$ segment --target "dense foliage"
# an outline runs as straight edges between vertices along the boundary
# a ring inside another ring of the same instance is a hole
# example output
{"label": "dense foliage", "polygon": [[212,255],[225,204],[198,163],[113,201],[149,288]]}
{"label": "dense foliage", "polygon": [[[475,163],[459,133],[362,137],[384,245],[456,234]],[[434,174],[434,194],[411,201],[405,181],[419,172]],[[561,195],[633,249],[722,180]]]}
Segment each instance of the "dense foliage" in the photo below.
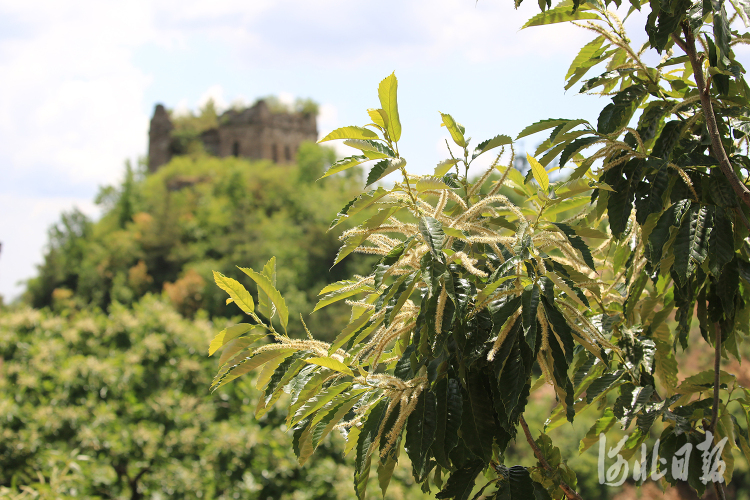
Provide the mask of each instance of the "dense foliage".
{"label": "dense foliage", "polygon": [[[251,162],[236,158],[217,158],[200,155],[178,157],[155,173],[147,175],[128,166],[122,186],[102,189],[98,199],[105,214],[95,223],[76,211],[65,215],[50,231],[49,246],[37,277],[28,283],[27,299],[35,307],[53,306],[56,298],[65,301],[72,300],[81,306],[109,307],[111,303],[131,304],[146,293],[166,293],[179,311],[188,316],[202,308],[212,315],[229,316],[219,291],[205,284],[211,282],[211,269],[229,272],[237,261],[261,266],[272,254],[285,261],[285,269],[279,273],[279,282],[287,291],[292,312],[309,312],[314,304],[316,291],[331,279],[340,279],[362,266],[361,261],[329,271],[338,246],[336,235],[327,231],[329,221],[339,207],[355,194],[359,173],[331,179],[325,183],[311,184],[334,159],[332,150],[306,142],[300,148],[297,165],[272,165],[266,161]],[[346,320],[340,310],[312,320],[342,325]],[[304,335],[298,324],[294,330]]]}
{"label": "dense foliage", "polygon": [[[734,20],[750,25],[748,2],[631,2],[630,12],[646,8],[648,43],[633,49],[619,18],[602,3],[566,1],[532,18],[525,27],[570,21],[598,35],[575,58],[568,73],[568,89],[601,63],[606,72],[585,81],[581,90],[612,96],[595,125],[576,119],[549,119],[527,126],[517,138],[552,131],[529,160],[531,169],[525,179],[515,168],[511,137],[500,135],[472,146],[464,128],[448,113],[441,116],[453,142],[451,157],[437,166],[434,177],[409,174],[398,144],[401,135],[395,74],[381,81],[378,91],[381,108],[368,110],[371,124],[338,128],[322,140],[341,139],[360,153],[334,163],[323,178],[371,161],[368,187],[395,171],[401,179],[388,189],[382,186],[357,196],[339,212],[334,225],[372,206],[379,212],[346,233],[335,263],[356,252],[381,256],[371,273],[323,287],[317,309],[342,300],[351,305],[351,321],[332,342],[288,338],[288,310],[276,284],[274,261],[261,268],[239,268],[258,286],[258,305],[238,281],[216,272],[216,282],[251,320],[222,331],[211,343],[211,353],[224,347],[215,389],[260,366],[266,377],[261,407],[271,405],[284,391],[292,394],[286,423],[294,427],[293,448],[303,463],[332,429],[341,429],[355,460],[354,489],[363,499],[374,463],[383,494],[402,448],[412,462],[414,479],[428,492],[433,484],[441,488],[436,498],[579,498],[576,475],[546,433],[533,437],[524,417],[530,394],[546,383],[553,388],[558,404],[545,425],[547,431],[596,406],[601,416],[580,445],[584,451],[617,424],[629,434],[619,452],[628,459],[650,438],[660,437],[659,460],[644,457],[643,467],[664,473],[663,483],[675,485],[681,478],[702,495],[708,483],[723,498],[721,482],[703,480],[701,453],[691,454],[684,478],[672,464],[685,445],[727,443],[719,453],[724,462],[723,480],[730,482],[738,451],[750,459],[750,393],[720,367],[722,357],[740,357],[738,346],[750,328],[750,251],[747,215],[750,204],[748,144],[750,92],[732,47],[750,39],[734,30]],[[689,346],[689,330],[695,316],[705,343],[715,352],[715,368],[695,374],[680,373],[675,354]],[[505,464],[505,453],[513,439],[525,440],[539,462],[533,467]],[[484,175],[473,183],[467,175],[471,162],[492,150],[500,152]],[[548,169],[554,159],[573,172],[560,182],[550,182]],[[258,347],[255,342],[270,332],[277,343]],[[655,65],[645,58],[652,50],[662,56]],[[525,200],[516,204],[507,196],[512,190]]]}
{"label": "dense foliage", "polygon": [[[88,311],[55,313],[24,308],[0,314],[0,422],[0,498],[89,498],[257,499],[278,498],[344,500],[350,493],[335,480],[352,474],[335,450],[324,443],[323,459],[304,469],[298,466],[280,427],[284,416],[273,410],[259,424],[245,416],[253,411],[258,393],[249,379],[211,395],[205,390],[215,363],[203,354],[207,340],[217,325],[204,319],[185,320],[165,301],[149,296],[131,306],[113,305],[109,314]],[[406,498],[420,498],[418,492]]]}

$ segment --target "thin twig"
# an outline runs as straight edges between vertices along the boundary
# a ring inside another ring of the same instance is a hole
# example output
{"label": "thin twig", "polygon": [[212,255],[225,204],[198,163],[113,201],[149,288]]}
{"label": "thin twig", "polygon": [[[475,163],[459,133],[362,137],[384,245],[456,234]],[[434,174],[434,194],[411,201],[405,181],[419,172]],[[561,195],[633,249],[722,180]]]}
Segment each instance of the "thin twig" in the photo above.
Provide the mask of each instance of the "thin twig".
{"label": "thin twig", "polygon": [[687,22],[682,23],[685,40],[681,40],[678,36],[672,35],[673,41],[684,50],[689,57],[700,98],[707,129],[711,140],[710,150],[713,156],[718,160],[721,171],[729,181],[737,195],[746,205],[750,206],[750,191],[739,178],[732,167],[722,143],[711,101],[710,90],[704,79],[702,61],[698,59],[695,43],[695,38]]}
{"label": "thin twig", "polygon": [[[523,417],[520,417],[520,422],[527,440],[540,464],[549,472],[554,475],[555,471],[546,460],[540,449],[536,444],[530,433],[528,426]],[[566,496],[570,500],[583,500],[581,496],[562,480],[559,480],[560,486]]]}

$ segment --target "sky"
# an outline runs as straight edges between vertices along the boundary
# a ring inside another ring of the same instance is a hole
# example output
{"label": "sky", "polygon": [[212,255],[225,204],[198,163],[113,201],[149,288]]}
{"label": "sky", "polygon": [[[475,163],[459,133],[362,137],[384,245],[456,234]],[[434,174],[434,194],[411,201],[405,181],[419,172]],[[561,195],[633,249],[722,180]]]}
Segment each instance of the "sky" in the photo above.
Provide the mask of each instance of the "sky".
{"label": "sky", "polygon": [[499,134],[517,135],[523,127],[544,118],[585,118],[593,121],[605,103],[602,99],[563,91],[565,73],[580,47],[594,36],[567,24],[519,30],[526,20],[539,11],[536,2],[528,0],[516,11],[511,0],[397,0],[361,1],[327,0],[132,0],[125,2],[110,0],[0,0],[0,293],[7,302],[18,296],[42,259],[49,226],[59,220],[62,212],[77,208],[95,219],[99,212],[94,200],[101,186],[115,184],[122,178],[125,163],[146,156],[149,120],[156,102],[177,110],[196,109],[210,98],[223,107],[273,94],[287,100],[306,96],[320,103],[318,126],[321,137],[336,127],[368,123],[366,108],[378,107],[377,84],[394,70],[399,80],[399,103],[403,132],[399,148],[414,173],[430,173],[447,154],[439,112],[453,114],[476,143]]}

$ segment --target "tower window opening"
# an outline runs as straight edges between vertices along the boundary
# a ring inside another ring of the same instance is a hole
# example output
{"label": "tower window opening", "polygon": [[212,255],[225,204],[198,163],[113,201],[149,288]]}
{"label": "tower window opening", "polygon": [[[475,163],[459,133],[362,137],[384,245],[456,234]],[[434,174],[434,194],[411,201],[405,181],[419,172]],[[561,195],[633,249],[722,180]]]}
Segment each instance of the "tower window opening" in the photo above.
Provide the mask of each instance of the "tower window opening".
{"label": "tower window opening", "polygon": [[278,157],[278,146],[275,144],[273,144],[272,147],[272,158],[273,162],[278,162],[279,158]]}
{"label": "tower window opening", "polygon": [[285,147],[284,145],[285,159],[287,162],[291,161],[292,157],[291,158],[291,153],[290,149],[288,145],[286,145]]}
{"label": "tower window opening", "polygon": [[240,142],[236,141],[233,143],[232,150],[232,155],[235,157],[239,157],[240,147],[239,148],[239,143]]}

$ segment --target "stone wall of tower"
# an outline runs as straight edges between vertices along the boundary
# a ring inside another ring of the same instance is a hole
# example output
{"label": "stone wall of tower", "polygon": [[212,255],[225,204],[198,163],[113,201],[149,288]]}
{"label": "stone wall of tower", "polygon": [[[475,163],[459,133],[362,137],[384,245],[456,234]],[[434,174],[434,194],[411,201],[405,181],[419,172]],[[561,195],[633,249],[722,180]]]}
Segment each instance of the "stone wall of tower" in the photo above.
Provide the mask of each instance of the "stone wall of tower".
{"label": "stone wall of tower", "polygon": [[171,148],[172,140],[171,133],[174,127],[165,108],[162,104],[157,104],[155,108],[153,116],[150,123],[149,136],[148,161],[148,168],[151,173],[155,172],[160,166],[169,162],[171,158]]}
{"label": "stone wall of tower", "polygon": [[[300,144],[304,141],[317,141],[317,128],[315,115],[298,113],[272,113],[265,102],[261,100],[251,107],[243,110],[230,110],[220,115],[218,128],[208,130],[202,133],[200,139],[204,145],[206,152],[221,157],[235,156],[253,159],[267,159],[277,163],[290,163],[294,161]],[[160,104],[156,106],[149,134],[149,170],[153,172],[172,158],[172,144],[171,133],[174,128],[164,107]]]}

